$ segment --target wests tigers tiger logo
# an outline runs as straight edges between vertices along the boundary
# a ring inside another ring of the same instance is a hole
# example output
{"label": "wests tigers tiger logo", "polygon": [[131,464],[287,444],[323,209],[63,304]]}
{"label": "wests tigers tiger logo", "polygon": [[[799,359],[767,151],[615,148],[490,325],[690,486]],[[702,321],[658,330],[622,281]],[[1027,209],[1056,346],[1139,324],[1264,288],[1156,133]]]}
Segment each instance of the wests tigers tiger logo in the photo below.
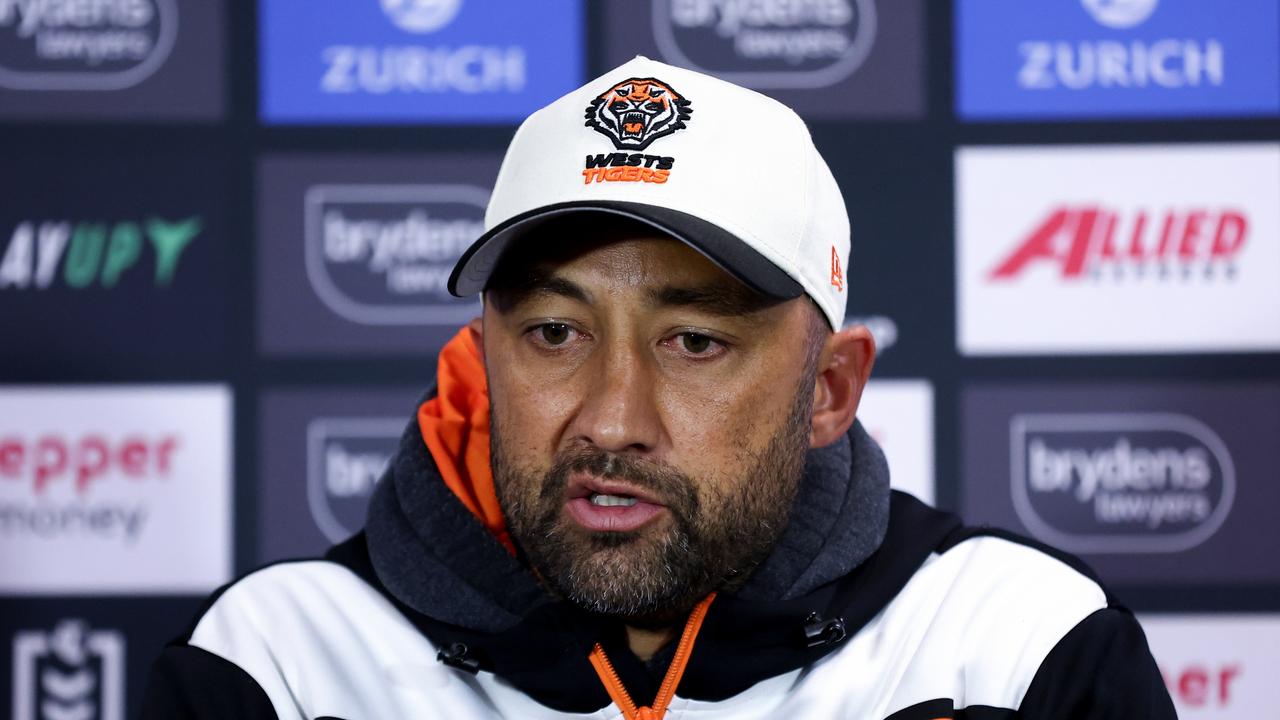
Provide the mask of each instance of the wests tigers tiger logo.
{"label": "wests tigers tiger logo", "polygon": [[654,140],[686,127],[685,121],[692,115],[691,103],[667,84],[654,78],[631,78],[616,85],[592,101],[586,110],[586,125],[611,138],[616,148],[623,150],[643,150]]}

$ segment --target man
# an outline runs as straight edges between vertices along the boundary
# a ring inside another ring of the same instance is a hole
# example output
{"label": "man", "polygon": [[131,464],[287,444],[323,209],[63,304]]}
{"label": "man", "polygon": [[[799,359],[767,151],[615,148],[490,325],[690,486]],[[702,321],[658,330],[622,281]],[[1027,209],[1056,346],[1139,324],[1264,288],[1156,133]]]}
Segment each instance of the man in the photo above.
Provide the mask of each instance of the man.
{"label": "man", "polygon": [[840,191],[798,116],[771,99],[709,77],[638,57],[529,117],[511,142],[488,209],[485,234],[463,255],[449,283],[456,295],[483,293],[484,311],[440,353],[436,389],[420,407],[373,499],[365,531],[316,560],[280,564],[255,572],[216,594],[189,633],[159,658],[149,692],[150,715],[222,718],[616,717],[637,718],[1173,718],[1173,709],[1138,625],[1077,561],[1002,533],[971,528],[890,488],[883,455],[854,418],[876,351],[866,328],[843,329],[850,228]]}

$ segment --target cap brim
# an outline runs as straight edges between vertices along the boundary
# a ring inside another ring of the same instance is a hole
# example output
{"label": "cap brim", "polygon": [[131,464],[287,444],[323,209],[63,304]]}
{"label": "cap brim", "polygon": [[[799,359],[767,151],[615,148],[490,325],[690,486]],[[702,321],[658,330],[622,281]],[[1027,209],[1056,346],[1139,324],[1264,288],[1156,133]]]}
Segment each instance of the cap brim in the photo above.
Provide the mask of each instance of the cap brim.
{"label": "cap brim", "polygon": [[601,213],[623,217],[646,224],[689,245],[751,288],[767,296],[782,299],[797,298],[805,292],[799,283],[735,235],[701,218],[668,208],[640,203],[613,201],[577,201],[544,206],[511,218],[485,233],[464,252],[449,278],[448,289],[456,297],[468,297],[484,289],[494,268],[511,243],[548,220],[572,214]]}

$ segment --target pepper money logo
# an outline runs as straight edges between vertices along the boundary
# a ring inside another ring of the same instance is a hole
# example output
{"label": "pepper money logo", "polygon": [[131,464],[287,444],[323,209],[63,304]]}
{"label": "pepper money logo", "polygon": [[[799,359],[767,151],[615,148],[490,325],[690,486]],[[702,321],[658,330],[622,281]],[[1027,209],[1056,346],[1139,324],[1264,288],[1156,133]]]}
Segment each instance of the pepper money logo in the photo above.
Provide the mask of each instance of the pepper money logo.
{"label": "pepper money logo", "polygon": [[400,185],[311,185],[304,196],[306,271],[314,292],[334,314],[354,322],[370,325],[424,324],[445,325],[464,323],[476,314],[475,300],[459,300],[448,293],[447,280],[457,259],[483,232],[483,214],[490,194],[479,186],[446,184]]}
{"label": "pepper money logo", "polygon": [[308,467],[307,478],[308,505],[316,526],[330,542],[337,543],[345,540],[363,526],[369,498],[399,445],[399,438],[404,429],[404,419],[397,417],[327,417],[314,419],[307,426]]}
{"label": "pepper money logo", "polygon": [[13,642],[13,696],[12,717],[17,720],[122,720],[124,716],[124,667],[126,643],[123,634],[114,630],[91,630],[84,620],[66,619],[58,623],[51,632],[28,630],[17,632]]}
{"label": "pepper money logo", "polygon": [[61,220],[24,220],[17,224],[0,259],[0,289],[29,289],[42,290],[57,286],[59,278],[68,288],[81,289],[97,284],[105,288],[112,288],[133,271],[145,254],[152,256],[154,268],[150,278],[156,287],[166,287],[171,284],[182,255],[201,231],[203,223],[198,216],[171,221],[154,217],[139,221],[128,220],[111,223]]}
{"label": "pepper money logo", "polygon": [[1185,551],[1208,540],[1223,524],[1232,507],[1236,489],[1234,463],[1226,445],[1207,424],[1186,415],[1173,413],[1016,414],[1011,421],[1012,498],[1018,517],[1035,537],[1074,553],[1161,553]]}
{"label": "pepper money logo", "polygon": [[729,81],[757,88],[824,88],[847,79],[862,66],[871,51],[876,35],[877,18],[874,0],[810,0],[802,3],[789,0],[655,0],[652,5],[655,39],[662,54],[673,63],[712,74]]}
{"label": "pepper money logo", "polygon": [[[685,128],[692,114],[692,103],[666,83],[655,78],[631,78],[615,85],[592,101],[585,110],[586,125],[609,138],[618,150],[643,151],[655,140]],[[587,156],[583,173],[585,185],[594,182],[639,182],[666,183],[674,163],[674,157],[621,152]]]}
{"label": "pepper money logo", "polygon": [[0,0],[0,87],[21,90],[117,90],[134,86],[151,76],[165,62],[173,48],[177,34],[178,12],[174,0]]}

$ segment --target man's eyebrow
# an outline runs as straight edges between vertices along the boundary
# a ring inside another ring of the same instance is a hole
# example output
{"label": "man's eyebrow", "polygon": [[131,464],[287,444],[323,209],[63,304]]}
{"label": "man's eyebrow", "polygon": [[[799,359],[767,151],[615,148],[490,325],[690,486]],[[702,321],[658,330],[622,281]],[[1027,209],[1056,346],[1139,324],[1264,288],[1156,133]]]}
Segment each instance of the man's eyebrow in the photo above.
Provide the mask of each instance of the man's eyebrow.
{"label": "man's eyebrow", "polygon": [[506,310],[535,297],[559,296],[587,304],[592,302],[590,294],[583,288],[570,280],[547,272],[533,271],[516,283],[496,291],[500,298],[499,309]]}
{"label": "man's eyebrow", "polygon": [[649,291],[650,301],[657,306],[668,307],[692,307],[714,315],[727,317],[749,315],[778,304],[778,300],[750,290],[740,285],[713,284],[709,285],[689,287],[667,286]]}

